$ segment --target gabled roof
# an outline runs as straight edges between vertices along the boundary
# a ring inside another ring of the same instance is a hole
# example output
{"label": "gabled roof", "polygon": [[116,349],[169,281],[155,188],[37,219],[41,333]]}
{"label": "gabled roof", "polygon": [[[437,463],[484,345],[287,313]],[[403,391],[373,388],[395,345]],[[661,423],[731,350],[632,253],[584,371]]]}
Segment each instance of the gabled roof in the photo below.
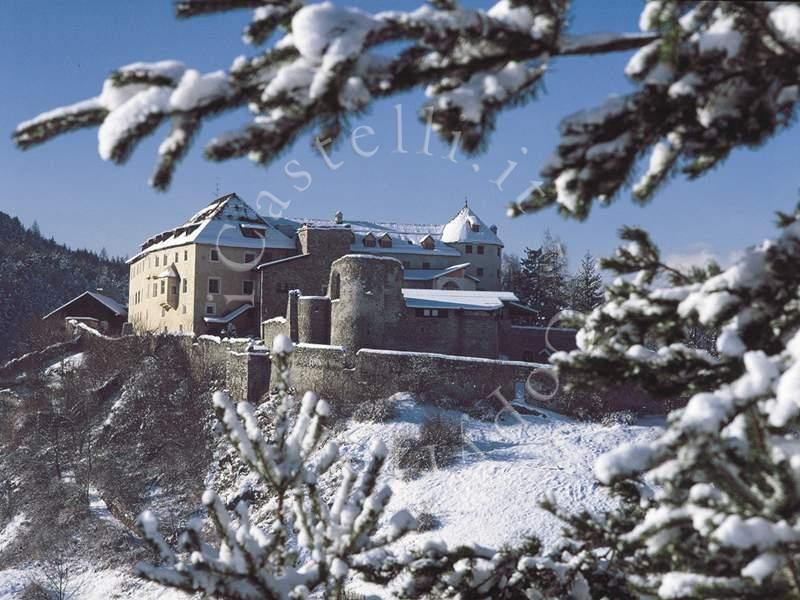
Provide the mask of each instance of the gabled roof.
{"label": "gabled roof", "polygon": [[226,324],[234,320],[234,319],[253,307],[253,304],[247,303],[237,308],[222,316],[205,316],[203,320],[207,323],[222,324]]}
{"label": "gabled roof", "polygon": [[86,291],[55,309],[41,318],[46,319],[55,313],[79,300],[85,296],[89,296],[113,312],[118,316],[127,316],[127,308],[115,300],[97,292]]}
{"label": "gabled roof", "polygon": [[[455,215],[453,219],[444,226],[441,235],[441,240],[446,243],[478,243],[482,244],[503,246],[502,242],[495,232],[490,228],[466,205]],[[473,231],[473,226],[477,226],[478,231]]]}
{"label": "gabled roof", "polygon": [[[269,248],[296,249],[295,242],[263,219],[251,207],[235,194],[228,194],[217,199],[193,216],[184,224],[151,237],[142,244],[141,251],[127,262],[131,263],[147,253],[190,243],[195,243],[228,247],[252,248],[256,249]],[[245,236],[243,230],[255,230],[264,236]]]}
{"label": "gabled roof", "polygon": [[518,298],[513,292],[493,291],[434,290],[402,288],[402,292],[407,307],[414,308],[454,309],[469,310],[491,311],[501,309],[506,302],[518,302]]}

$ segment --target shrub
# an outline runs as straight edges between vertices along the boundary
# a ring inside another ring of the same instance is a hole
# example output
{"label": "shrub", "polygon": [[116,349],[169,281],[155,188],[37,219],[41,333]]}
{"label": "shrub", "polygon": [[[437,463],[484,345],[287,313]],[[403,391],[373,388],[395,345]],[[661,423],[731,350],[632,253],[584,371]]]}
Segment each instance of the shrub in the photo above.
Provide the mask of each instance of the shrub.
{"label": "shrub", "polygon": [[428,512],[421,512],[417,517],[417,531],[421,533],[438,529],[442,526],[440,519],[432,513]]}
{"label": "shrub", "polygon": [[462,447],[463,441],[460,423],[456,420],[439,415],[425,419],[422,423],[418,437],[405,436],[395,440],[395,462],[397,467],[403,470],[408,478],[417,478],[423,471],[433,470],[450,465],[454,462]]}

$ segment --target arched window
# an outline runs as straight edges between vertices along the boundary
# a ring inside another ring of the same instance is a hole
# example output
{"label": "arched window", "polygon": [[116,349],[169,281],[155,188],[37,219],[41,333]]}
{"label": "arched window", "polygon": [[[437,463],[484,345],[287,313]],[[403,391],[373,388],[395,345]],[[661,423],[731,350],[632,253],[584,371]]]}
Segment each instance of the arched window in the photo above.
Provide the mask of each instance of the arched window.
{"label": "arched window", "polygon": [[442,289],[447,290],[458,290],[460,289],[458,285],[455,282],[451,281],[447,281],[442,287]]}

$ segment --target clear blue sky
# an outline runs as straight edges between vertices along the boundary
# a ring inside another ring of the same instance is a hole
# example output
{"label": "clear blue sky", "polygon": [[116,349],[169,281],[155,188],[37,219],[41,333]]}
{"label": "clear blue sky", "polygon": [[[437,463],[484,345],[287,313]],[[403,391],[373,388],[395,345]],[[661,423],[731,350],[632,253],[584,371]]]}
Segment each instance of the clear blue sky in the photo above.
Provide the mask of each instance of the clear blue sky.
{"label": "clear blue sky", "polygon": [[[485,221],[497,224],[508,250],[519,252],[527,245],[537,245],[547,227],[566,242],[573,264],[587,249],[597,256],[610,253],[616,245],[616,230],[623,224],[647,227],[667,254],[713,252],[724,261],[733,251],[773,234],[774,210],[793,208],[798,189],[798,128],[788,130],[757,151],[740,150],[720,168],[695,183],[674,180],[649,206],[640,209],[625,193],[611,208],[595,209],[586,223],[567,222],[551,210],[511,221],[505,217],[505,205],[533,180],[556,144],[559,118],[631,88],[622,73],[628,54],[558,60],[546,80],[547,92],[537,101],[502,114],[488,152],[473,159],[457,154],[457,165],[440,158],[448,150],[434,142],[431,157],[416,153],[425,131],[414,117],[421,95],[416,93],[384,101],[351,125],[370,125],[381,148],[372,159],[359,158],[346,143],[332,157],[344,166],[331,172],[311,150],[308,135],[269,168],[257,167],[245,159],[213,164],[200,157],[203,144],[211,137],[245,123],[247,114],[226,114],[205,125],[191,153],[180,167],[168,193],[153,192],[146,184],[167,125],[139,146],[127,165],[119,167],[98,158],[95,128],[73,133],[23,153],[9,140],[16,123],[49,109],[96,95],[105,76],[114,68],[139,60],[179,59],[204,72],[228,67],[235,56],[254,52],[240,41],[240,33],[249,18],[249,11],[177,21],[170,0],[141,0],[136,2],[8,0],[2,6],[0,72],[4,84],[0,104],[0,128],[6,135],[0,146],[0,170],[3,186],[0,210],[15,215],[28,225],[37,220],[43,233],[69,245],[131,255],[146,236],[180,223],[220,192],[234,191],[251,202],[264,190],[290,202],[287,215],[326,217],[341,209],[346,216],[408,222],[444,222],[460,207],[465,196]],[[573,32],[635,30],[641,3],[634,0],[578,0],[574,6]],[[299,193],[283,172],[286,161],[296,159],[313,175],[311,188]],[[395,143],[394,103],[404,106],[406,155],[391,153]],[[351,3],[370,9],[412,8],[423,1],[360,2]],[[501,191],[489,182],[505,168],[507,159],[520,163]]]}

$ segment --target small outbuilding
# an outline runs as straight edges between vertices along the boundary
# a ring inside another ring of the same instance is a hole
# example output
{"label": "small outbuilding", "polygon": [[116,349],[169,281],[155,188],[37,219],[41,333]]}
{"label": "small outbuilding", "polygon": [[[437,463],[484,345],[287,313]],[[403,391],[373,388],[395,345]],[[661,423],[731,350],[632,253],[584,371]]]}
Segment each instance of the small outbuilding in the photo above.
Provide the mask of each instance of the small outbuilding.
{"label": "small outbuilding", "polygon": [[108,335],[120,335],[128,317],[127,308],[112,298],[98,292],[86,291],[44,316],[42,320],[56,323],[60,321],[66,323],[70,320],[82,322]]}

